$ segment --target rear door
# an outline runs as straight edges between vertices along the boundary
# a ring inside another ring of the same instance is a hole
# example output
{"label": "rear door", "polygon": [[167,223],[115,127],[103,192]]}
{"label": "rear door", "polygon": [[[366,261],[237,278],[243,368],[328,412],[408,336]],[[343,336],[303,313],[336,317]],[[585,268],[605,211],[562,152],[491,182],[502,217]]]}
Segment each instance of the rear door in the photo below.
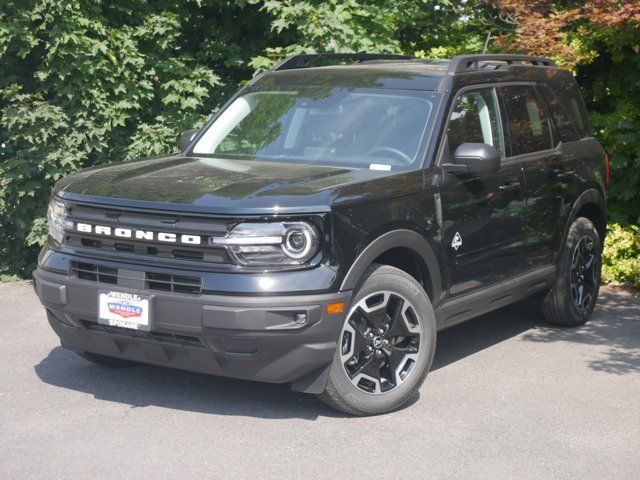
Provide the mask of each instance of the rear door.
{"label": "rear door", "polygon": [[471,292],[507,279],[522,270],[520,258],[523,241],[525,220],[524,177],[519,159],[508,159],[504,128],[505,114],[500,105],[497,89],[493,87],[473,87],[457,95],[450,113],[440,161],[450,161],[450,156],[461,143],[486,143],[497,149],[503,158],[501,168],[497,171],[478,175],[443,173],[439,186],[439,196],[435,199],[440,211],[438,220],[442,233],[442,249],[447,262],[449,294],[453,296]]}
{"label": "rear door", "polygon": [[501,86],[499,90],[504,102],[507,119],[511,159],[520,163],[523,167],[526,184],[526,199],[527,221],[525,225],[525,238],[520,256],[524,269],[531,269],[550,264],[554,259],[558,237],[563,231],[562,212],[572,206],[564,204],[565,191],[573,176],[570,165],[561,149],[555,147],[554,130],[546,104],[538,87],[534,84]]}

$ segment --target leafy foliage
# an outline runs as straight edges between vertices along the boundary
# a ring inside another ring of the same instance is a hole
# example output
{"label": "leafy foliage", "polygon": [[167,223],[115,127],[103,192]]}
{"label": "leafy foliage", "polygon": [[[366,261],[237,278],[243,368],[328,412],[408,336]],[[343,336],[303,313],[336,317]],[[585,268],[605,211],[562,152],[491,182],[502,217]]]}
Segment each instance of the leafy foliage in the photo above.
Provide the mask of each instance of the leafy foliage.
{"label": "leafy foliage", "polygon": [[284,56],[304,52],[339,52],[362,51],[404,53],[433,58],[481,51],[488,30],[499,37],[492,49],[548,54],[575,70],[585,91],[596,132],[611,155],[614,170],[610,212],[621,222],[636,222],[639,216],[640,126],[639,34],[640,6],[637,1],[590,0],[586,1],[440,0],[116,0],[5,0],[0,3],[0,228],[0,275],[29,275],[45,232],[44,216],[51,188],[57,179],[80,168],[125,159],[164,154],[176,149],[179,132],[202,124],[220,104],[255,73],[268,68]]}
{"label": "leafy foliage", "polygon": [[611,224],[608,229],[608,233],[603,254],[603,260],[602,277],[604,281],[613,283],[624,282],[636,287],[640,287],[640,227],[636,226],[622,226],[619,224]]}
{"label": "leafy foliage", "polygon": [[285,45],[266,48],[267,57],[261,56],[254,58],[251,65],[258,70],[271,66],[271,59],[302,53],[321,52],[348,52],[359,51],[382,52],[398,52],[400,47],[398,40],[389,34],[395,27],[395,3],[391,1],[374,2],[370,3],[353,0],[306,1],[292,1],[267,0],[261,10],[271,13],[275,18],[271,27],[277,34],[282,35]]}
{"label": "leafy foliage", "polygon": [[402,1],[380,0],[369,2],[354,0],[307,1],[283,0],[137,0],[4,0],[0,5],[0,226],[0,274],[30,275],[39,245],[45,240],[44,216],[52,184],[64,175],[84,167],[125,159],[164,154],[175,150],[180,132],[199,125],[254,72],[269,67],[283,56],[301,52],[341,52],[358,51],[397,52],[431,48],[466,27],[455,19],[471,7],[447,0]]}
{"label": "leafy foliage", "polygon": [[251,76],[250,59],[264,50],[266,43],[274,35],[259,9],[242,1],[174,1],[4,0],[0,7],[0,202],[0,223],[3,233],[0,243],[0,273],[30,274],[39,245],[44,241],[44,216],[52,185],[59,178],[80,168],[118,160],[168,153],[176,149],[179,132],[201,124],[237,86],[239,81]]}

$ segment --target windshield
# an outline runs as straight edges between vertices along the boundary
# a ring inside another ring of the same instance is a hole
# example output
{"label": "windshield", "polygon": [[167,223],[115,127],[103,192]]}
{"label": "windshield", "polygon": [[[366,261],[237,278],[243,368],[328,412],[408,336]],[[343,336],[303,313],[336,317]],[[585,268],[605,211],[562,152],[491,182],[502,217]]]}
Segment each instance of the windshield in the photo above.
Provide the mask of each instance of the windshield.
{"label": "windshield", "polygon": [[433,92],[400,91],[383,89],[354,89],[338,88],[332,89],[307,87],[294,89],[250,92],[236,98],[211,124],[193,149],[193,154],[221,158],[329,165],[386,170],[396,169],[417,164],[430,126],[434,103],[439,97]]}

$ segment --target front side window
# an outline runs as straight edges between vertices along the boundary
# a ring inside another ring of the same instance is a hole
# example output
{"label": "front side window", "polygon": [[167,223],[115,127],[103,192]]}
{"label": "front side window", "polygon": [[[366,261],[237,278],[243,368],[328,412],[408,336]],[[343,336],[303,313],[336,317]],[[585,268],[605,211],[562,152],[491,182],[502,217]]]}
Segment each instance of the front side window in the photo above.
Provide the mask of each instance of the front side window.
{"label": "front side window", "polygon": [[511,155],[515,156],[545,150],[552,148],[552,142],[550,128],[546,111],[535,89],[530,86],[512,86],[502,88],[509,125],[512,150]]}
{"label": "front side window", "polygon": [[448,127],[448,135],[449,149],[452,154],[463,143],[483,143],[493,146],[504,157],[504,140],[496,92],[492,87],[464,93],[457,99],[450,117]]}
{"label": "front side window", "polygon": [[212,123],[193,149],[193,154],[197,155],[231,159],[329,165],[390,170],[419,164],[419,155],[435,111],[434,102],[439,101],[440,95],[432,92],[414,92],[379,89],[358,89],[315,87],[304,87],[269,91],[251,91],[238,97]]}

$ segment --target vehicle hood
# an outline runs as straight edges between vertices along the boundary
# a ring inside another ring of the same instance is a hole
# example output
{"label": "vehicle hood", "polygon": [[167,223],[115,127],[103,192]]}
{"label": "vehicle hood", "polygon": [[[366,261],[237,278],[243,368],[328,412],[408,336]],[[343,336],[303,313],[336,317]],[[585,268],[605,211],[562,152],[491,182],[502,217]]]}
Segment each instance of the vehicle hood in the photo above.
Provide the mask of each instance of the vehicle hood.
{"label": "vehicle hood", "polygon": [[185,157],[177,155],[165,157],[99,166],[79,171],[63,179],[56,184],[55,193],[65,199],[122,206],[197,211],[226,214],[281,213],[321,212],[330,210],[336,196],[338,187],[382,177],[390,173],[363,169],[221,159],[215,158]]}

